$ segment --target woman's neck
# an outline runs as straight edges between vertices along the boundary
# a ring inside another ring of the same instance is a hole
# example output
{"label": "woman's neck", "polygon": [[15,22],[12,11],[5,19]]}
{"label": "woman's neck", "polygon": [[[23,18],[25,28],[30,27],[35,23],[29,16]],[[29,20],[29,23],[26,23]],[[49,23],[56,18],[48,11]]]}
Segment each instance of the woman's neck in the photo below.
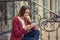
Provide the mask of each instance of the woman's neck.
{"label": "woman's neck", "polygon": [[19,17],[23,20],[24,20],[24,17]]}

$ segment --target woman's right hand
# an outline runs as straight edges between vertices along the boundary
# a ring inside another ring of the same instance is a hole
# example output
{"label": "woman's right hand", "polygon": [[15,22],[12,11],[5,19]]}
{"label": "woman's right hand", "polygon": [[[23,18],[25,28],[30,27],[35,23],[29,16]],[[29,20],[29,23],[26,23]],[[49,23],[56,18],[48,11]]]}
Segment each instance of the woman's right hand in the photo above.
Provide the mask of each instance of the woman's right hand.
{"label": "woman's right hand", "polygon": [[26,16],[26,19],[30,22],[32,22],[30,18],[30,16]]}

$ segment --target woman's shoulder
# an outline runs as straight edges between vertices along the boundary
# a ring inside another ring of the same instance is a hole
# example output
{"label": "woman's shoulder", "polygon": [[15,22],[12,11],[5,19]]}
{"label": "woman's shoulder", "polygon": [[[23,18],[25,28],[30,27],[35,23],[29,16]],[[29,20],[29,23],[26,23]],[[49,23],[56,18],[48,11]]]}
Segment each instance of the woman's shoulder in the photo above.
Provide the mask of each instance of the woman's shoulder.
{"label": "woman's shoulder", "polygon": [[15,21],[13,20],[18,21],[18,17],[16,16],[14,17],[13,17],[12,21]]}

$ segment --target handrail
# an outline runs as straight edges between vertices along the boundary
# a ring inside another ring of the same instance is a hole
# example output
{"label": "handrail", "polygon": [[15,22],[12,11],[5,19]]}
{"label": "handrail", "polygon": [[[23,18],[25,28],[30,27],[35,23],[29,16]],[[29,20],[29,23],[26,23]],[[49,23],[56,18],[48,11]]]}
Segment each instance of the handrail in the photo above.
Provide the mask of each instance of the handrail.
{"label": "handrail", "polygon": [[[56,14],[55,13],[54,11],[50,10],[43,6],[34,1],[31,0],[31,2],[36,4],[41,7],[42,7],[50,12],[52,12],[52,14],[54,14],[58,16],[60,16],[60,15]],[[56,11],[56,13],[57,13],[57,12]]]}

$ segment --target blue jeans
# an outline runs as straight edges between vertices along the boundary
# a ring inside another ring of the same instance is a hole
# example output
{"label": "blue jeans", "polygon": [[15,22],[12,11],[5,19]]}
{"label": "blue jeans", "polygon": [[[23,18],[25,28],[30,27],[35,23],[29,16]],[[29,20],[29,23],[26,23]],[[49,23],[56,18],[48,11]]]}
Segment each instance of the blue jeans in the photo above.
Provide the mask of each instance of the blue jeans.
{"label": "blue jeans", "polygon": [[39,36],[40,32],[38,30],[34,30],[27,33],[27,34],[23,36],[22,40],[39,40]]}

